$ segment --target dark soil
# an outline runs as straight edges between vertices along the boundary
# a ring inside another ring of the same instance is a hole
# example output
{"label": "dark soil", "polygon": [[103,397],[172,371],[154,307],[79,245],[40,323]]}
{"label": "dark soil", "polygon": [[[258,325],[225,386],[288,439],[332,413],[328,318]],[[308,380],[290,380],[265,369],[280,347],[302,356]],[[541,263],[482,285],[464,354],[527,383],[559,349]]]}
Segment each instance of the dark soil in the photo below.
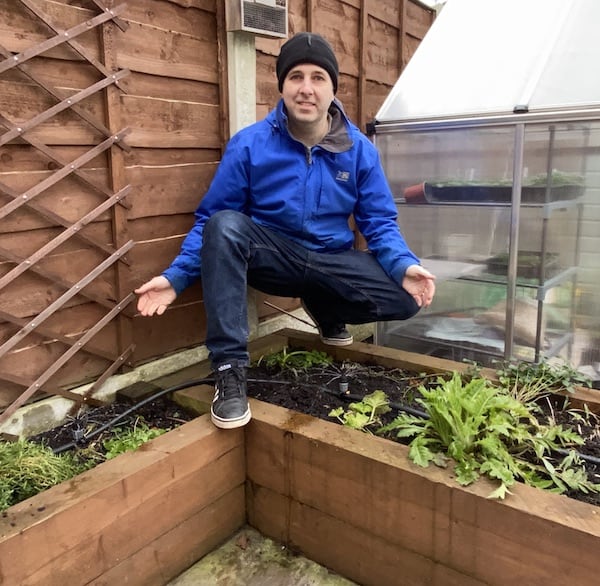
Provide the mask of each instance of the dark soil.
{"label": "dark soil", "polygon": [[[411,373],[400,369],[390,369],[379,366],[350,363],[336,363],[323,367],[314,366],[307,370],[293,370],[254,365],[248,371],[248,396],[335,423],[340,421],[330,415],[331,411],[339,407],[347,408],[350,402],[363,400],[364,396],[376,390],[384,391],[394,410],[383,417],[383,424],[391,421],[401,409],[422,411],[422,407],[414,400],[419,396],[418,387],[422,384],[435,383],[437,376]],[[96,453],[103,453],[102,442],[110,436],[112,427],[127,427],[143,420],[148,426],[169,430],[196,417],[194,413],[187,411],[164,395],[138,409],[129,401],[119,401],[107,406],[90,409],[83,415],[71,418],[65,425],[30,439],[43,442],[53,449],[61,451],[67,447],[86,452],[81,448],[92,447]],[[563,409],[563,398],[551,404],[547,402],[543,404],[544,409],[555,416],[557,423],[573,426],[586,441],[585,445],[578,448],[579,453],[600,458],[600,431],[594,418],[589,425],[581,420],[576,420],[569,411]],[[568,493],[571,498],[600,506],[600,494]],[[600,483],[600,466],[586,462],[585,467],[591,481]],[[117,416],[131,411],[112,425]]]}
{"label": "dark soil", "polygon": [[[373,365],[369,366],[352,364],[334,364],[324,367],[311,367],[308,371],[253,366],[248,373],[248,395],[257,399],[307,414],[327,421],[338,422],[336,418],[329,415],[332,409],[340,407],[348,408],[349,403],[362,400],[364,396],[380,389],[385,393],[393,409],[390,413],[382,417],[382,423],[389,423],[400,410],[422,412],[423,408],[414,400],[419,396],[418,387],[423,384],[427,385],[436,383],[438,375],[419,375],[399,369],[390,369]],[[576,448],[580,454],[600,458],[600,428],[596,417],[580,418],[566,407],[563,397],[551,401],[547,399],[542,400],[540,406],[545,414],[553,416],[556,423],[572,427],[585,439],[585,444]],[[564,494],[574,499],[600,506],[600,493],[572,492]],[[600,466],[594,463],[584,462],[589,481],[600,484]],[[394,437],[386,436],[395,441],[402,441]]]}
{"label": "dark soil", "polygon": [[[40,442],[56,451],[64,451],[69,448],[81,451],[87,448],[92,448],[96,455],[102,456],[105,452],[103,442],[113,436],[116,429],[124,429],[131,428],[143,421],[150,428],[170,430],[196,417],[196,413],[184,409],[165,395],[139,407],[132,401],[126,400],[118,400],[108,405],[91,408],[81,414],[70,417],[62,426],[29,438],[32,441]],[[85,453],[79,453],[82,458],[87,457]]]}

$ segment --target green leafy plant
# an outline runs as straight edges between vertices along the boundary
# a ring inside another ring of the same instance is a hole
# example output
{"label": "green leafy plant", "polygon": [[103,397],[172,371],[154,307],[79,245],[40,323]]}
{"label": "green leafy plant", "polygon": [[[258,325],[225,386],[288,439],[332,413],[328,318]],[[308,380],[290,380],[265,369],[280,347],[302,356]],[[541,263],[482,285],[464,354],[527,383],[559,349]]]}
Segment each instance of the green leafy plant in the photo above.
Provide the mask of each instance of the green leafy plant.
{"label": "green leafy plant", "polygon": [[111,459],[125,452],[136,450],[145,443],[165,433],[168,430],[157,428],[151,428],[145,423],[138,420],[132,428],[116,428],[113,433],[113,436],[103,442],[103,446],[106,451],[106,460]]}
{"label": "green leafy plant", "polygon": [[364,431],[370,431],[368,428],[376,425],[381,427],[381,416],[391,410],[388,399],[385,393],[381,390],[377,390],[366,396],[359,402],[350,403],[346,411],[342,406],[329,412],[329,416],[337,418],[343,425],[356,429]]}
{"label": "green leafy plant", "polygon": [[54,454],[51,449],[43,445],[23,440],[15,442],[0,442],[0,510],[4,510],[13,505],[55,485],[67,480],[88,469],[94,465],[93,461],[83,462],[71,453]]}
{"label": "green leafy plant", "polygon": [[258,365],[263,364],[268,368],[277,368],[281,370],[289,370],[295,372],[304,371],[316,366],[328,366],[333,363],[333,359],[325,353],[317,350],[301,350],[289,351],[286,347],[283,350],[266,356],[262,356],[258,361]]}
{"label": "green leafy plant", "polygon": [[552,455],[552,451],[582,444],[584,440],[576,433],[559,425],[541,425],[529,408],[503,388],[494,387],[487,379],[474,378],[464,384],[459,374],[455,372],[450,380],[440,379],[438,386],[428,389],[421,387],[417,402],[421,404],[428,418],[402,413],[389,424],[380,428],[379,433],[392,433],[401,438],[413,438],[410,442],[409,457],[418,465],[426,467],[431,463],[445,467],[453,461],[457,481],[463,485],[471,484],[482,475],[499,482],[498,488],[490,494],[490,498],[504,498],[512,485],[519,480],[527,484],[561,493],[571,489],[587,492],[600,490],[600,486],[589,481],[577,454],[573,451],[557,462]]}
{"label": "green leafy plant", "polygon": [[525,403],[535,401],[553,392],[564,390],[568,392],[573,392],[577,386],[586,386],[591,387],[591,380],[568,363],[555,363],[551,364],[547,362],[533,363],[523,362],[509,362],[500,364],[496,370],[500,385],[507,389],[512,396]]}

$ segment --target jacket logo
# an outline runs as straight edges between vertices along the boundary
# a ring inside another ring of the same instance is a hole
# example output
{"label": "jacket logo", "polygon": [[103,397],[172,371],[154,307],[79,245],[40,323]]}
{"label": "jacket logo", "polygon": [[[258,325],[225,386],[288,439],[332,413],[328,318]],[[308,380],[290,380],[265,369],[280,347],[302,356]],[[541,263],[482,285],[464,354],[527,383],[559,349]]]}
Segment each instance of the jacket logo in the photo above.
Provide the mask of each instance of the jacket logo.
{"label": "jacket logo", "polygon": [[338,170],[336,176],[336,181],[344,182],[348,182],[350,177],[350,172],[348,171],[344,171]]}

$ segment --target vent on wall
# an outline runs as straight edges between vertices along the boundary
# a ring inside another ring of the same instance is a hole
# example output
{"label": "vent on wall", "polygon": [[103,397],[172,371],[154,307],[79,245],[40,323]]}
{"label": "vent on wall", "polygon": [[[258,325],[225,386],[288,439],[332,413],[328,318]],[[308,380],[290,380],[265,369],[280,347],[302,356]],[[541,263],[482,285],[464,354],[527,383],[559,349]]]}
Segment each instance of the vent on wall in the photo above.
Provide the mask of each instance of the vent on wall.
{"label": "vent on wall", "polygon": [[242,31],[251,32],[261,36],[281,38],[287,38],[288,32],[288,10],[287,6],[288,0],[228,0],[226,4],[227,10],[227,31]]}

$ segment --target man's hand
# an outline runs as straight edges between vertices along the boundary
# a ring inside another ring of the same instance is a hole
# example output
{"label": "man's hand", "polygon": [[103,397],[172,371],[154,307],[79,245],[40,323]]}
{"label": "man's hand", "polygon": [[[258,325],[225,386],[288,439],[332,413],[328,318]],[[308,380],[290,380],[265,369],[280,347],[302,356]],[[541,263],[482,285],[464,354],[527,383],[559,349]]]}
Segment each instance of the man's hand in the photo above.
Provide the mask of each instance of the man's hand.
{"label": "man's hand", "polygon": [[162,315],[170,304],[176,299],[177,295],[170,283],[164,276],[157,276],[144,284],[134,291],[139,296],[137,306],[139,313],[144,316]]}
{"label": "man's hand", "polygon": [[407,269],[401,286],[414,298],[418,306],[422,308],[429,306],[433,299],[435,292],[435,276],[420,265],[410,265]]}

